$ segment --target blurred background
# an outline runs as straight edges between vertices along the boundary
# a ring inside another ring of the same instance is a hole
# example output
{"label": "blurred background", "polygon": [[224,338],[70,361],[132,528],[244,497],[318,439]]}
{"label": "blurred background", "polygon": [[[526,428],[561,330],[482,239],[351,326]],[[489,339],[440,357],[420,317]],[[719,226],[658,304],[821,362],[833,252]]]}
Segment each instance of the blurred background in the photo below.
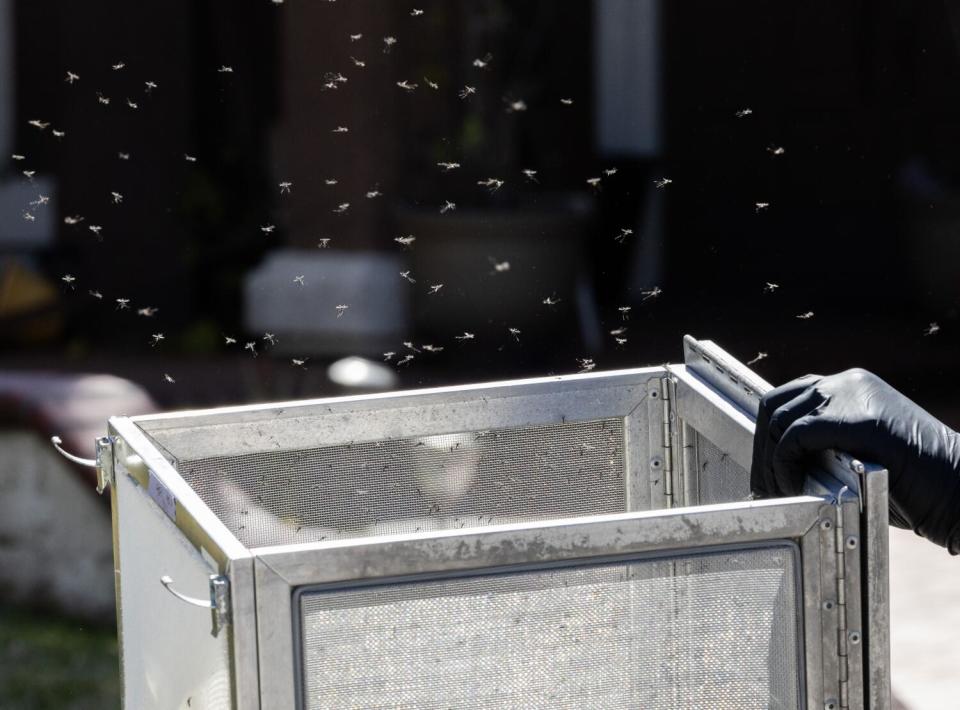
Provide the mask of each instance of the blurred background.
{"label": "blurred background", "polygon": [[[810,2],[663,0],[389,0],[100,0],[94,3],[0,0],[0,417],[4,422],[0,563],[6,600],[0,610],[0,707],[110,707],[116,684],[110,655],[112,591],[108,511],[82,473],[56,474],[45,436],[62,434],[70,450],[88,457],[108,415],[639,366],[682,360],[682,334],[714,340],[772,382],[859,365],[873,370],[956,428],[960,425],[960,138],[960,10],[946,0]],[[83,574],[64,582],[36,557],[39,538],[50,552],[84,560]],[[64,638],[55,652],[23,638]],[[57,662],[56,652],[102,666]],[[31,685],[38,666],[57,673]],[[97,652],[63,651],[88,640]],[[36,469],[29,483],[13,472]]]}

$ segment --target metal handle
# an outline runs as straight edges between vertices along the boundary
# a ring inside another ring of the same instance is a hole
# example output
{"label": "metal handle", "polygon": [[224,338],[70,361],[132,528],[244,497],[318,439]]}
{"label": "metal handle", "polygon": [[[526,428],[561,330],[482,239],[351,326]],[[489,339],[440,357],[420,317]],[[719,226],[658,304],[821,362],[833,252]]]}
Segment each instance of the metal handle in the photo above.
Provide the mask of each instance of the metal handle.
{"label": "metal handle", "polygon": [[50,440],[56,450],[63,456],[69,460],[77,464],[93,468],[96,468],[98,463],[96,459],[87,459],[79,457],[68,452],[61,447],[62,440],[59,436],[53,435]]}
{"label": "metal handle", "polygon": [[227,577],[222,575],[210,575],[208,579],[210,587],[210,599],[199,599],[182,594],[173,588],[173,581],[170,576],[164,575],[159,580],[166,590],[178,599],[191,605],[211,610],[212,616],[212,628],[211,632],[214,637],[218,636],[220,630],[230,623],[230,606],[229,581]]}
{"label": "metal handle", "polygon": [[160,579],[163,586],[173,595],[180,600],[195,606],[212,610],[215,606],[210,599],[201,599],[188,596],[181,593],[174,589],[172,585],[173,581],[171,577],[164,575]]}

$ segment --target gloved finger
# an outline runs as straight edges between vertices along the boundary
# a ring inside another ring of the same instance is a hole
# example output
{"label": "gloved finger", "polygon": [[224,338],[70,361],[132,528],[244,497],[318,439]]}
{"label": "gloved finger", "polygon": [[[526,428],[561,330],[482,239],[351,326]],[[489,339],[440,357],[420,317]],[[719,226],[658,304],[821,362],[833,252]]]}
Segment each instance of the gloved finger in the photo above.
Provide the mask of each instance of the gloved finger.
{"label": "gloved finger", "polygon": [[826,402],[827,398],[814,386],[810,386],[801,393],[778,408],[770,418],[768,425],[768,435],[765,450],[762,473],[764,484],[768,490],[775,491],[779,488],[775,479],[773,461],[774,453],[778,444],[786,430],[798,419],[811,413]]}
{"label": "gloved finger", "polygon": [[803,489],[805,474],[813,455],[831,448],[843,448],[838,445],[836,423],[814,412],[799,418],[789,426],[775,447],[772,458],[772,465],[775,481],[776,490],[785,495],[800,495]]}
{"label": "gloved finger", "polygon": [[777,409],[800,394],[821,379],[821,376],[808,374],[770,390],[762,397],[759,405],[755,431],[751,472],[751,489],[753,493],[761,496],[774,495],[774,489],[768,486],[764,476],[765,463],[768,459],[766,449],[769,443],[768,427],[770,418]]}

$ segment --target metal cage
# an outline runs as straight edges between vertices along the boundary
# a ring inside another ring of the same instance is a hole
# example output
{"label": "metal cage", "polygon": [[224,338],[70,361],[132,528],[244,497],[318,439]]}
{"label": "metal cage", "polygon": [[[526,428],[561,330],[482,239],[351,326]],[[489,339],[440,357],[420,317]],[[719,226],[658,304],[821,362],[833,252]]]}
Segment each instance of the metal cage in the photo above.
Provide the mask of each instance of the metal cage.
{"label": "metal cage", "polygon": [[425,390],[112,419],[98,454],[100,484],[111,492],[125,708],[587,708],[889,708],[886,471],[833,453],[811,474],[805,496],[772,500],[749,500],[749,471],[757,397],[770,386],[713,344],[685,338],[685,364]]}

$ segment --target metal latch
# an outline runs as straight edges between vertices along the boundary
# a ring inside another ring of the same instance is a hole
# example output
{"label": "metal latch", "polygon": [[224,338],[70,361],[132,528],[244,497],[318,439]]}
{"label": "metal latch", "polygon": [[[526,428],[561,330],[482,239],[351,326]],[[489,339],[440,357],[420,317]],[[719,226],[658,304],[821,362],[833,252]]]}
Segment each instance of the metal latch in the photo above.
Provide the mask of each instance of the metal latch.
{"label": "metal latch", "polygon": [[218,636],[220,630],[230,623],[230,608],[229,581],[227,577],[222,575],[209,575],[209,586],[210,596],[208,600],[196,598],[185,595],[173,588],[173,579],[165,574],[160,580],[165,589],[181,601],[198,607],[210,609],[212,614],[212,628],[211,632],[214,637]]}
{"label": "metal latch", "polygon": [[96,441],[96,459],[90,459],[82,458],[68,452],[62,448],[62,439],[58,436],[52,436],[51,441],[55,449],[62,455],[69,460],[80,465],[96,469],[97,485],[96,489],[98,494],[102,494],[108,485],[112,485],[114,472],[113,459],[113,438],[108,436],[99,437]]}

